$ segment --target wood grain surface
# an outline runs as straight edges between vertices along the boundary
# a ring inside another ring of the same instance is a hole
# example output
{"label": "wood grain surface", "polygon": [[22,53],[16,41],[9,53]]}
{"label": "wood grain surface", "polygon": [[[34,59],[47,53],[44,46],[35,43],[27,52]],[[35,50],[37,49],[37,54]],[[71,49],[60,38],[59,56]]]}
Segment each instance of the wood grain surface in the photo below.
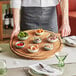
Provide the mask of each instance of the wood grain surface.
{"label": "wood grain surface", "polygon": [[37,44],[38,45],[39,45],[39,51],[35,53],[29,53],[27,49],[27,48],[30,44],[37,45],[34,43],[33,42],[34,36],[37,36],[35,33],[36,30],[27,30],[29,31],[25,31],[29,34],[29,38],[28,39],[23,41],[25,43],[25,47],[21,49],[17,49],[15,45],[17,41],[21,41],[16,37],[14,37],[12,41],[10,43],[10,47],[13,52],[18,55],[25,58],[35,60],[40,60],[49,58],[57,52],[61,50],[63,45],[62,42],[62,41],[59,34],[55,34],[58,36],[58,41],[54,42],[55,43],[50,43],[51,44],[55,45],[54,46],[53,50],[47,51],[44,49],[43,48],[44,44],[49,43],[48,40],[47,42],[47,37],[50,33],[54,33],[53,32],[44,30],[44,34],[38,37],[41,37],[42,41],[41,43]]}

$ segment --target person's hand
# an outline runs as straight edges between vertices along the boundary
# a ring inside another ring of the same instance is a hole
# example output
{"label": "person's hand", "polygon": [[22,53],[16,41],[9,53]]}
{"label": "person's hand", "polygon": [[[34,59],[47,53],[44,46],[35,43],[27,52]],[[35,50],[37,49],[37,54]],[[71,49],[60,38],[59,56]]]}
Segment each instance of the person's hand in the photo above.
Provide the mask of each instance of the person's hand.
{"label": "person's hand", "polygon": [[20,28],[16,28],[18,29],[13,29],[13,31],[11,35],[11,39],[12,41],[13,37],[17,36],[20,31]]}
{"label": "person's hand", "polygon": [[59,30],[59,32],[63,38],[64,37],[70,35],[71,31],[70,25],[68,24],[69,25],[63,24],[62,25]]}

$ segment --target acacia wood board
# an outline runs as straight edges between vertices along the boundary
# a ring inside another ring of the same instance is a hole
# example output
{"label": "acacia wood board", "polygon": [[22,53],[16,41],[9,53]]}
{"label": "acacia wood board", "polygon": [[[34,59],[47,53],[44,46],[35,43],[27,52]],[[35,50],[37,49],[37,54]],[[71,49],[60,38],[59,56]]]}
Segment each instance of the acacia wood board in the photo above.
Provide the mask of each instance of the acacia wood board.
{"label": "acacia wood board", "polygon": [[[34,36],[37,36],[35,32],[37,31],[35,30],[26,30],[28,31],[24,31],[27,32],[29,34],[29,38],[28,39],[23,41],[25,43],[25,47],[24,47],[20,49],[16,48],[15,44],[16,44],[17,41],[21,41],[16,37],[14,37],[13,40],[10,41],[10,47],[13,52],[18,55],[27,59],[35,60],[39,60],[46,59],[51,57],[57,52],[61,50],[63,46],[61,38],[59,34],[57,33],[58,34],[54,33],[57,35],[58,39],[59,40],[53,43],[48,42],[47,40],[47,36],[52,33],[53,33],[53,32],[45,30],[44,29],[44,34],[40,36],[37,37],[41,37],[42,41],[42,42],[37,44],[33,43]],[[39,51],[35,53],[32,53],[28,52],[28,50],[27,49],[30,44],[40,45],[39,46]],[[45,43],[53,44],[54,47],[53,50],[47,51],[44,49],[43,48],[44,44],[47,44]]]}

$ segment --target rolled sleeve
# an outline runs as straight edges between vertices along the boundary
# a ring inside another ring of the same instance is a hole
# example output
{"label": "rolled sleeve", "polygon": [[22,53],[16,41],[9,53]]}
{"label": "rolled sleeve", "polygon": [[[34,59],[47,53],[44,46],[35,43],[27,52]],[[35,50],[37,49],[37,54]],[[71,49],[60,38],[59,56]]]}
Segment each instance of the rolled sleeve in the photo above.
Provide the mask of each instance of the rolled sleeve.
{"label": "rolled sleeve", "polygon": [[10,3],[10,7],[13,8],[21,8],[21,0],[11,0]]}

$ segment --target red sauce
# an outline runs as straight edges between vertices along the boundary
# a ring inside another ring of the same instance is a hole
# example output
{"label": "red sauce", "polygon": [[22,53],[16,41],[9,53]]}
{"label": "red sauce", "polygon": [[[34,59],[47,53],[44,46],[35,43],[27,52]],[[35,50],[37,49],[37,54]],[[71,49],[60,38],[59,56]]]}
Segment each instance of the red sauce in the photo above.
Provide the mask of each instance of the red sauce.
{"label": "red sauce", "polygon": [[18,43],[17,46],[23,46],[25,44],[23,43]]}

